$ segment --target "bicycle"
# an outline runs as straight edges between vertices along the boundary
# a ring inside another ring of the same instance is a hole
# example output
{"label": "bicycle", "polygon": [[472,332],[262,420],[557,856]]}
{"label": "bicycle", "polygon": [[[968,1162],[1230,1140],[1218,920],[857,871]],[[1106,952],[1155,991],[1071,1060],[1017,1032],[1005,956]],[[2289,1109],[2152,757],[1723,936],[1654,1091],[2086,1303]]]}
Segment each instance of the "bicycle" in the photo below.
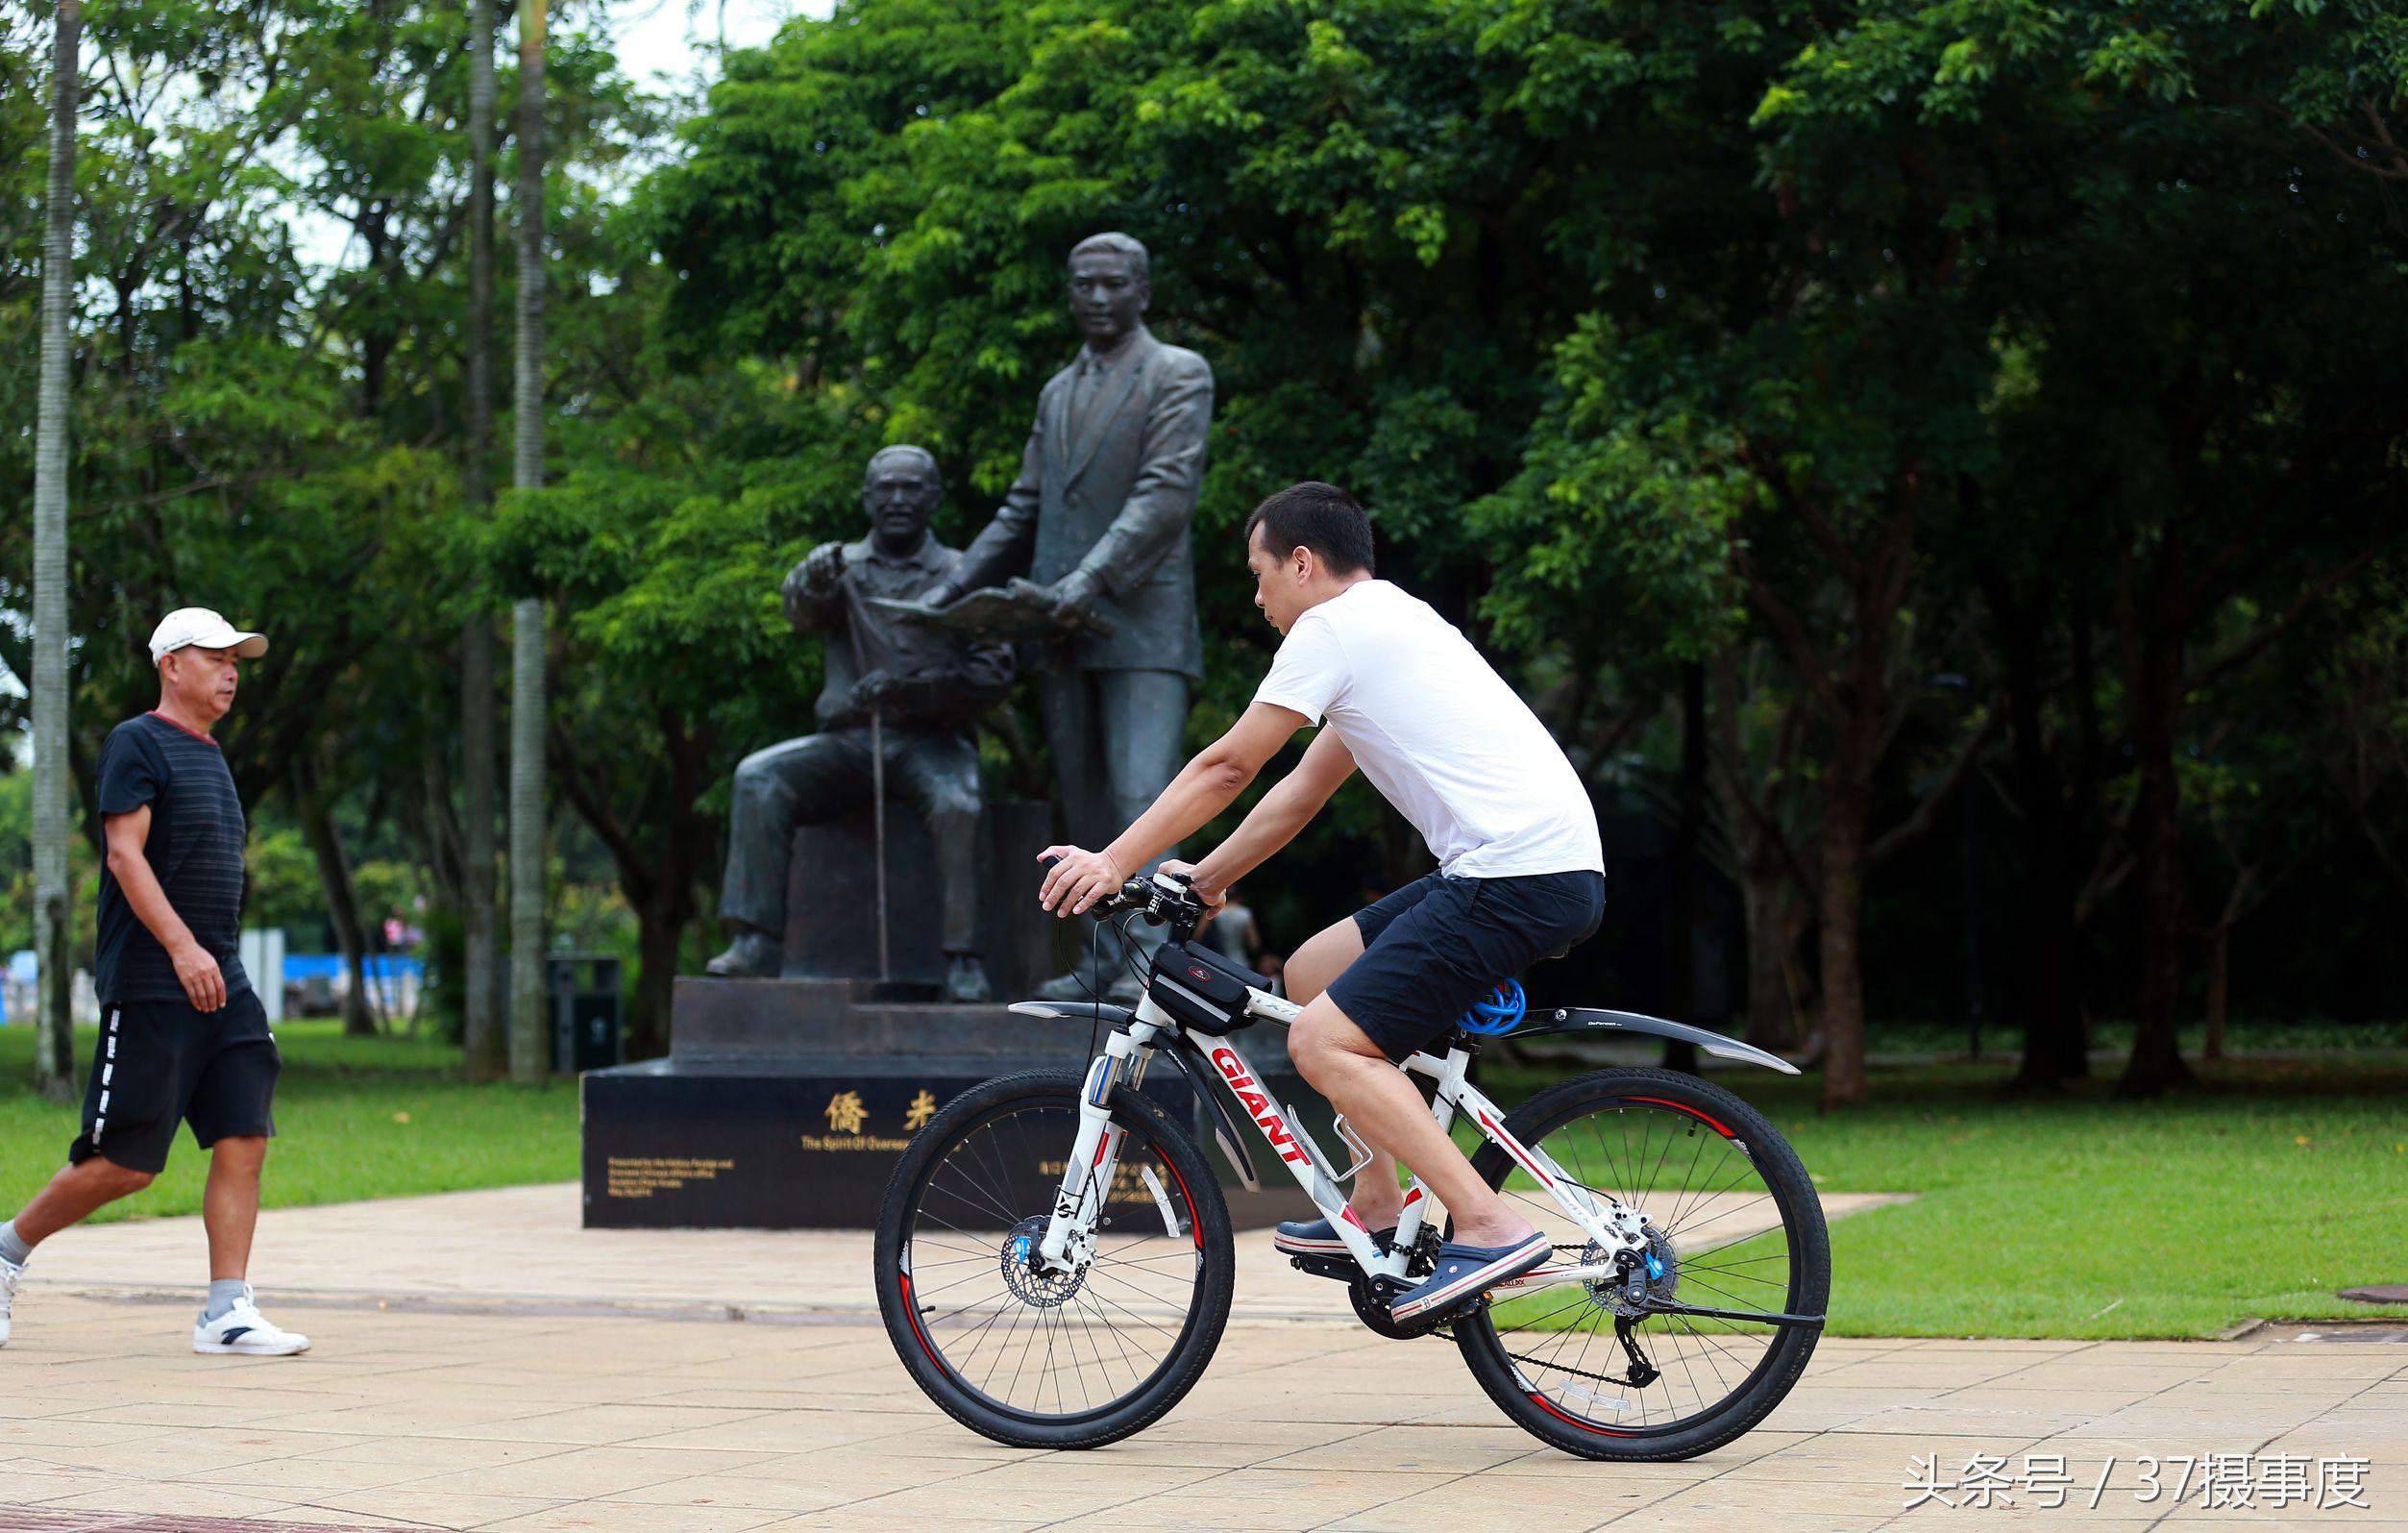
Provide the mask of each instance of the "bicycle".
{"label": "bicycle", "polygon": [[[1168,927],[1137,1006],[1019,1001],[1012,1012],[1110,1025],[1085,1076],[1041,1072],[990,1079],[944,1106],[909,1144],[890,1184],[874,1246],[875,1286],[888,1335],[918,1387],[964,1426],[1007,1446],[1095,1448],[1158,1422],[1197,1382],[1216,1348],[1230,1312],[1235,1246],[1225,1199],[1193,1136],[1141,1089],[1152,1061],[1166,1056],[1186,1076],[1240,1184],[1261,1185],[1224,1094],[1340,1236],[1345,1253],[1290,1257],[1298,1269],[1346,1282],[1357,1318],[1381,1336],[1451,1338],[1479,1384],[1510,1419],[1551,1446],[1593,1460],[1677,1460],[1723,1446],[1764,1420],[1803,1373],[1823,1325],[1831,1265],[1822,1208],[1797,1154],[1752,1106],[1694,1076],[1650,1069],[1603,1069],[1546,1088],[1508,1115],[1466,1080],[1481,1033],[1462,1027],[1403,1067],[1433,1081],[1436,1120],[1478,1137],[1473,1168],[1554,1237],[1553,1260],[1412,1324],[1390,1319],[1388,1302],[1432,1271],[1440,1238],[1422,1181],[1408,1182],[1402,1224],[1384,1245],[1353,1216],[1339,1184],[1363,1170],[1370,1151],[1340,1117],[1335,1129],[1355,1159],[1339,1171],[1230,1037],[1257,1021],[1286,1026],[1302,1009],[1192,936],[1205,909],[1179,878],[1156,874],[1096,902],[1095,914]],[[1705,1029],[1625,1012],[1562,1007],[1514,1035],[1616,1032],[1684,1040],[1714,1055],[1798,1073],[1777,1057]]]}

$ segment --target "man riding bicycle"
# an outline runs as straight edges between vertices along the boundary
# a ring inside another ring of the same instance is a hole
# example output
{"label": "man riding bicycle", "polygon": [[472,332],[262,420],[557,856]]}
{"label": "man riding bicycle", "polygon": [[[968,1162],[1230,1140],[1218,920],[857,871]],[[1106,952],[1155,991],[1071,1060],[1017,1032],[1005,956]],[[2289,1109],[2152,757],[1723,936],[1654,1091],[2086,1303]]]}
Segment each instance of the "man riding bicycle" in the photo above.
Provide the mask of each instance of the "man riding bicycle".
{"label": "man riding bicycle", "polygon": [[[1358,767],[1424,837],[1439,869],[1319,932],[1287,960],[1289,994],[1305,1006],[1289,1032],[1289,1051],[1304,1078],[1344,1114],[1375,1152],[1354,1182],[1347,1213],[1384,1243],[1398,1224],[1403,1201],[1396,1162],[1412,1165],[1455,1221],[1433,1275],[1390,1306],[1399,1321],[1455,1302],[1545,1263],[1551,1243],[1488,1189],[1396,1063],[1441,1036],[1501,979],[1587,938],[1603,918],[1603,857],[1595,814],[1577,773],[1534,713],[1455,628],[1422,602],[1373,574],[1372,535],[1364,510],[1343,489],[1309,481],[1270,496],[1247,520],[1248,566],[1257,581],[1255,603],[1284,640],[1251,705],[1222,737],[1195,756],[1143,815],[1103,851],[1052,846],[1040,902],[1059,917],[1079,914],[1222,811],[1296,731],[1326,722],[1291,774],[1265,795],[1233,834],[1199,863],[1166,862],[1208,906],[1296,835]],[[1327,1220],[1280,1224],[1276,1245],[1294,1255],[1343,1251]]]}

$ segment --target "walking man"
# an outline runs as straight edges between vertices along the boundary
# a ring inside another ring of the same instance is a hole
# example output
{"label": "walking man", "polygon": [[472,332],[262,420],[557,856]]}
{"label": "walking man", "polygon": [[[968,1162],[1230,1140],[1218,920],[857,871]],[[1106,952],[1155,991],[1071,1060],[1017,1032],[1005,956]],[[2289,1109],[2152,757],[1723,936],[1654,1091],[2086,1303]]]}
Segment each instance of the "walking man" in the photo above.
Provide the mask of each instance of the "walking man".
{"label": "walking man", "polygon": [[112,729],[101,753],[97,788],[107,851],[99,892],[96,977],[103,1024],[69,1164],[0,1231],[0,1345],[10,1337],[10,1310],[34,1247],[101,1207],[142,1189],[162,1170],[180,1119],[212,1156],[203,1202],[210,1275],[208,1303],[193,1327],[195,1352],[284,1356],[307,1349],[308,1341],[263,1319],[246,1278],[280,1061],[263,1008],[238,960],[237,946],[247,826],[230,771],[210,731],[235,700],[238,661],[265,653],[263,635],[236,631],[213,610],[184,607],[167,614],[149,640],[161,686],[159,706]]}

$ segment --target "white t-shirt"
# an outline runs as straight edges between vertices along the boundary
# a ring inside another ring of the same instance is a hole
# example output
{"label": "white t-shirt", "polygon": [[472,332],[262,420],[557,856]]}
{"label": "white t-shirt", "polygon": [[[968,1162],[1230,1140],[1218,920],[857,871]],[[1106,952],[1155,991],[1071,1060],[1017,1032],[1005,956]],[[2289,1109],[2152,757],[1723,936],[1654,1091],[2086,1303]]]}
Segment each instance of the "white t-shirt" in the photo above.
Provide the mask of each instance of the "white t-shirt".
{"label": "white t-shirt", "polygon": [[1255,700],[1289,708],[1336,730],[1370,781],[1421,833],[1444,874],[1481,878],[1604,870],[1594,809],[1575,770],[1539,720],[1457,630],[1423,602],[1384,580],[1362,581],[1301,615],[1286,637]]}

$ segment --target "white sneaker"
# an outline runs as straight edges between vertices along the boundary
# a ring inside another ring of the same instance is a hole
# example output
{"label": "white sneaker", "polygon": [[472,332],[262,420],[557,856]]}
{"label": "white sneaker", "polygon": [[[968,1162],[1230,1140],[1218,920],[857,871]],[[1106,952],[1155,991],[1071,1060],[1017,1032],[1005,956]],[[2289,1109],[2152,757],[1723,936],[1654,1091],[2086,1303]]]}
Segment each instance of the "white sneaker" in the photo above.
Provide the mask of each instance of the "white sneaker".
{"label": "white sneaker", "polygon": [[240,1298],[227,1313],[212,1321],[204,1319],[195,1323],[192,1343],[196,1353],[268,1356],[291,1355],[307,1350],[310,1345],[307,1336],[283,1330],[266,1320],[257,1308],[247,1284]]}
{"label": "white sneaker", "polygon": [[23,1268],[0,1258],[0,1347],[5,1347],[10,1337],[12,1325],[11,1313],[23,1273]]}

